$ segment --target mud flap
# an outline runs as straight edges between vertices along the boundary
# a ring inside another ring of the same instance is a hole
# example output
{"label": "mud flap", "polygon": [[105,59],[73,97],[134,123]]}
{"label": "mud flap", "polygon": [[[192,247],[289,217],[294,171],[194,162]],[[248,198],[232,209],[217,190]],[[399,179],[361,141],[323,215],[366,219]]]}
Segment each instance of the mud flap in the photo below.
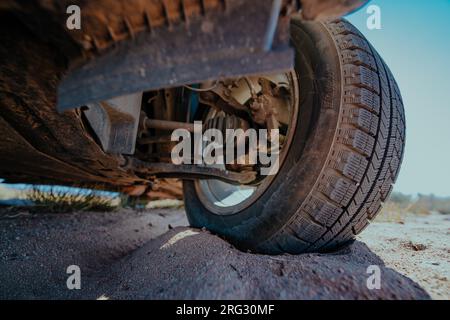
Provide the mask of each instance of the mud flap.
{"label": "mud flap", "polygon": [[207,12],[202,16],[187,22],[160,28],[139,34],[136,38],[120,42],[112,49],[78,68],[73,69],[62,81],[58,90],[58,110],[62,111],[111,98],[141,91],[172,87],[200,82],[212,79],[236,77],[243,75],[285,71],[293,67],[294,55],[289,45],[289,17],[283,19],[280,15],[282,0],[260,0],[256,6],[253,1],[241,0],[229,0],[222,9]]}

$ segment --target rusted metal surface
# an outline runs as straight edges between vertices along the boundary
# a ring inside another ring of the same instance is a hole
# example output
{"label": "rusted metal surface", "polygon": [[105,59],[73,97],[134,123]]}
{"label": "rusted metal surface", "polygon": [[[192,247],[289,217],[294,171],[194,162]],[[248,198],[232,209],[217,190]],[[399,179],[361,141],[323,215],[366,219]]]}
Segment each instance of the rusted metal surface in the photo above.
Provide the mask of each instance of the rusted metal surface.
{"label": "rusted metal surface", "polygon": [[171,136],[169,135],[163,135],[161,136],[156,136],[141,138],[138,139],[138,143],[142,145],[151,144],[156,144],[171,143]]}
{"label": "rusted metal surface", "polygon": [[157,179],[153,184],[151,190],[146,194],[151,200],[166,199],[176,199],[180,200],[183,199],[182,181],[178,179]]}
{"label": "rusted metal surface", "polygon": [[269,80],[262,78],[259,79],[259,84],[261,87],[261,94],[257,96],[254,96],[253,101],[250,106],[253,120],[257,123],[266,126],[268,130],[277,129],[279,128],[280,124],[277,119],[278,111],[284,104],[284,100],[276,96]]}
{"label": "rusted metal surface", "polygon": [[225,95],[220,94],[217,90],[206,92],[200,94],[200,102],[211,107],[220,109],[228,114],[231,114],[243,119],[250,121],[250,118],[248,112],[248,108],[236,101],[232,97],[228,97]]}
{"label": "rusted metal surface", "polygon": [[[289,17],[298,10],[297,1],[245,0],[101,0],[94,1],[74,0],[5,0],[0,2],[0,125],[0,177],[12,182],[48,183],[100,186],[107,188],[140,186],[145,189],[150,185],[154,175],[175,175],[188,178],[213,176],[230,181],[246,181],[250,178],[216,170],[208,171],[198,168],[174,168],[164,163],[152,168],[148,164],[138,163],[134,171],[133,167],[123,168],[124,158],[104,151],[97,140],[97,135],[83,119],[81,111],[70,111],[60,114],[55,111],[58,86],[69,69],[69,83],[59,93],[72,107],[96,100],[100,101],[129,92],[196,82],[203,80],[267,71],[284,70],[292,65],[293,55],[289,47]],[[347,12],[363,2],[355,0],[340,1],[302,0],[304,19],[314,19]],[[81,6],[83,26],[81,30],[68,31],[65,27],[67,6],[73,4]],[[170,110],[163,119],[183,121]],[[170,148],[170,144],[164,144],[164,148],[157,148],[158,159],[163,159],[161,154]],[[231,105],[220,96],[215,103],[225,108]],[[165,133],[155,130],[158,137]]]}
{"label": "rusted metal surface", "polygon": [[[81,9],[83,30],[70,32],[70,36],[84,49],[94,55],[122,41],[135,38],[141,33],[157,33],[159,29],[172,28],[182,24],[186,29],[194,21],[213,12],[224,12],[227,8],[228,0],[97,0],[93,1],[75,0],[30,0],[35,6],[50,13],[63,25],[67,19],[66,8],[70,5],[78,5]],[[12,0],[16,7],[27,7],[22,0]]]}
{"label": "rusted metal surface", "polygon": [[246,184],[256,180],[256,172],[250,171],[239,173],[207,166],[193,165],[176,165],[169,163],[149,163],[133,158],[127,157],[127,164],[123,167],[146,177],[152,176],[163,177],[175,177],[183,179],[215,179],[234,184]]}
{"label": "rusted metal surface", "polygon": [[[38,33],[43,32],[54,40],[61,39],[60,31],[65,29],[45,28],[52,24],[63,26],[67,18],[66,9],[69,5],[79,5],[82,9],[83,30],[71,31],[68,35],[72,40],[72,44],[75,43],[86,51],[88,56],[94,55],[98,52],[105,50],[124,40],[136,38],[142,32],[157,32],[159,28],[173,27],[181,24],[188,28],[192,22],[212,12],[225,12],[231,0],[98,0],[94,1],[72,0],[1,0],[0,5],[0,11],[14,11],[24,16],[28,24],[41,30],[37,30]],[[344,15],[364,4],[369,0],[282,0],[282,14],[287,16],[296,13],[301,7],[303,18],[308,20],[329,18]],[[247,1],[255,6],[259,5],[260,1]]]}
{"label": "rusted metal surface", "polygon": [[359,8],[370,0],[301,0],[301,9],[302,18],[306,20],[321,20],[340,17],[353,11]]}
{"label": "rusted metal surface", "polygon": [[[217,81],[213,87],[208,91],[201,92],[199,96],[200,102],[214,108],[216,108],[245,120],[254,122],[260,125],[263,125],[269,129],[274,129],[279,127],[280,123],[289,124],[289,115],[285,107],[285,99],[282,90],[286,83],[281,86],[273,82],[270,75],[262,76],[242,77],[238,79],[231,79],[223,81]],[[243,104],[243,101],[239,101],[233,96],[233,92],[239,90],[239,86],[250,88],[245,98],[251,102],[248,106]]]}
{"label": "rusted metal surface", "polygon": [[175,199],[182,200],[183,198],[182,181],[179,179],[173,179],[159,178],[152,180],[151,186],[147,185],[137,185],[129,186],[119,189],[124,194],[134,197],[146,197],[151,200],[168,199]]}
{"label": "rusted metal surface", "polygon": [[173,131],[178,129],[182,129],[186,130],[190,132],[194,132],[194,125],[193,123],[181,122],[165,120],[153,119],[146,119],[144,123],[145,123],[146,130],[147,129],[156,129],[166,131]]}
{"label": "rusted metal surface", "polygon": [[260,0],[256,6],[253,1],[241,0],[227,0],[223,10],[210,10],[199,18],[193,19],[187,23],[173,24],[164,28],[155,29],[152,33],[144,33],[132,41],[122,41],[112,50],[80,67],[72,69],[60,84],[58,95],[58,107],[60,111],[117,96],[134,92],[178,86],[185,84],[201,82],[209,79],[222,78],[273,71],[283,71],[293,67],[293,52],[289,45],[287,37],[278,36],[275,30],[284,30],[277,25],[281,9],[282,0]]}
{"label": "rusted metal surface", "polygon": [[0,124],[0,177],[10,182],[51,183],[74,185],[88,184],[94,186],[98,184],[109,188],[147,182],[146,181],[120,168],[121,156],[106,154],[89,133],[78,111],[70,111],[60,115],[55,111],[56,99],[56,86],[65,68],[65,62],[60,53],[50,46],[37,40],[34,35],[15,19],[3,16],[0,20],[0,86],[0,116],[2,120]]}

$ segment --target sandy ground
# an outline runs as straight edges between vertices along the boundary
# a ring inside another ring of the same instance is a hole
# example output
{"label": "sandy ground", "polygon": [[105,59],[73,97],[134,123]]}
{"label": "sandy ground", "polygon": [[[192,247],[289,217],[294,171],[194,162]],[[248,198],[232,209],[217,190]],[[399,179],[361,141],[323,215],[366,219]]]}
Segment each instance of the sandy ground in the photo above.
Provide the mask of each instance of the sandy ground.
{"label": "sandy ground", "polygon": [[364,232],[357,238],[367,244],[369,248],[383,260],[387,266],[409,277],[423,287],[430,295],[434,299],[441,299],[450,300],[450,216],[435,214],[427,216],[407,216],[404,223],[374,223]]}
{"label": "sandy ground", "polygon": [[[0,299],[24,298],[29,299],[96,299],[100,297],[114,299],[360,299],[408,299],[449,298],[448,266],[449,220],[442,216],[434,216],[428,220],[408,221],[403,225],[375,223],[367,229],[362,238],[351,246],[331,254],[315,254],[271,256],[243,253],[221,239],[205,231],[186,228],[187,222],[182,210],[154,209],[141,212],[127,210],[111,213],[80,213],[68,215],[6,216],[0,217]],[[82,290],[68,290],[66,268],[70,265],[79,265],[82,275]],[[367,288],[367,269],[371,264],[381,267],[381,290],[371,290]]]}

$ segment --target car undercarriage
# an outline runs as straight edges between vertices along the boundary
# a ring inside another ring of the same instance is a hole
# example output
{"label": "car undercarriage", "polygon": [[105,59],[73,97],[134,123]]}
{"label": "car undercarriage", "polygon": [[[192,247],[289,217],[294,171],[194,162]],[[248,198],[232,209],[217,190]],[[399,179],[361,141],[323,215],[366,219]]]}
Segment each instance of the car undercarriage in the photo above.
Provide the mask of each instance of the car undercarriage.
{"label": "car undercarriage", "polygon": [[[78,1],[4,1],[0,7],[0,13],[3,17],[2,50],[2,96],[3,137],[15,137],[2,142],[1,176],[10,182],[75,184],[82,178],[84,184],[98,185],[102,188],[149,184],[149,180],[135,174],[121,154],[134,154],[141,107],[130,108],[130,104],[97,112],[91,110],[87,116],[76,108],[136,92],[152,95],[152,104],[164,105],[165,114],[158,115],[161,121],[173,121],[175,126],[185,121],[189,110],[181,110],[177,103],[184,93],[177,89],[184,85],[204,82],[210,79],[222,79],[287,70],[293,67],[293,52],[289,45],[289,17],[301,9],[306,20],[340,15],[361,5],[363,1],[258,1],[257,5],[251,1],[194,0],[190,1],[94,1],[82,4],[82,30],[67,30],[64,25],[68,16],[65,9]],[[239,108],[235,108],[220,95],[214,94],[215,103],[237,112]],[[171,171],[175,174],[191,174],[168,164],[160,167],[163,175]],[[96,127],[96,122],[108,122],[108,129]],[[107,143],[114,134],[122,139]],[[35,93],[46,97],[40,101],[33,97]],[[47,74],[33,71],[48,69]],[[113,117],[117,111],[123,116]],[[52,172],[42,175],[50,167]]]}
{"label": "car undercarriage", "polygon": [[[390,194],[403,158],[405,126],[403,105],[399,89],[389,69],[376,51],[358,30],[341,16],[363,6],[364,0],[259,0],[179,0],[19,1],[7,0],[0,4],[0,177],[10,183],[55,184],[113,190],[139,196],[148,192],[159,178],[183,179],[183,192],[189,221],[193,227],[205,227],[225,237],[240,247],[266,253],[330,250],[351,240],[369,224]],[[69,20],[79,12],[79,27],[70,28]],[[205,162],[205,154],[219,162]]]}

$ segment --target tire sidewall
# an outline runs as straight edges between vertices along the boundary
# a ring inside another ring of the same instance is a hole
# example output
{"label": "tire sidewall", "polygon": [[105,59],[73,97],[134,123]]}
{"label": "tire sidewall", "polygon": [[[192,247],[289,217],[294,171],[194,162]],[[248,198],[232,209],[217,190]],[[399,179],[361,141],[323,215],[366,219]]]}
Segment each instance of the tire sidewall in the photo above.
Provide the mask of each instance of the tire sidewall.
{"label": "tire sidewall", "polygon": [[300,101],[297,128],[285,159],[270,185],[256,201],[245,209],[233,215],[218,215],[211,212],[203,205],[198,196],[193,181],[185,180],[183,185],[186,209],[189,222],[194,227],[204,227],[223,236],[228,240],[242,248],[259,251],[263,244],[279,231],[297,215],[302,214],[302,206],[319,179],[327,162],[328,155],[332,147],[338,123],[342,100],[342,70],[337,50],[331,36],[326,28],[320,22],[303,22],[294,19],[291,24],[291,42],[296,51],[295,60],[295,69],[298,75],[300,96]]}

